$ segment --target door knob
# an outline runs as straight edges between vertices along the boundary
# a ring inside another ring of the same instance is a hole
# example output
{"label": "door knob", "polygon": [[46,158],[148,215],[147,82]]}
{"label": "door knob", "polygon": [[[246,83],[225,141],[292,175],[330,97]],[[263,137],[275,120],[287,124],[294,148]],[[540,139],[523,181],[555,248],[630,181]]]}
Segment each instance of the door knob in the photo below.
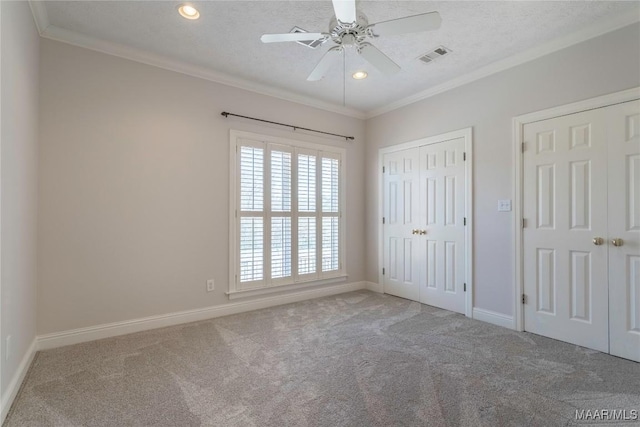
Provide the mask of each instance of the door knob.
{"label": "door knob", "polygon": [[419,230],[415,229],[413,229],[412,232],[412,234],[419,234]]}
{"label": "door knob", "polygon": [[619,247],[623,245],[623,240],[620,238],[613,238],[611,242],[614,246]]}
{"label": "door knob", "polygon": [[428,233],[427,232],[426,230],[420,230],[419,233],[420,235],[424,235]]}
{"label": "door knob", "polygon": [[594,245],[598,246],[603,244],[604,243],[604,239],[600,237],[594,237],[593,240],[592,239]]}

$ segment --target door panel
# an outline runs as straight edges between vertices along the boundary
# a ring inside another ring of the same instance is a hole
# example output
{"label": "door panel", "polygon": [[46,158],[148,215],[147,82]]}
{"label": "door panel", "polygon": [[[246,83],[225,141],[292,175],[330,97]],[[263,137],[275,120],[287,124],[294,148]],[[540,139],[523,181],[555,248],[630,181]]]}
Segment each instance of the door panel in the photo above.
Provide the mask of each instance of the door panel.
{"label": "door panel", "polygon": [[383,162],[386,171],[384,175],[384,208],[385,224],[383,233],[384,249],[384,267],[389,270],[384,276],[385,292],[431,305],[461,313],[465,312],[464,284],[465,278],[465,232],[464,228],[465,196],[464,137],[385,155]]}
{"label": "door panel", "polygon": [[386,172],[384,176],[384,211],[385,225],[383,234],[384,242],[384,257],[383,261],[385,266],[384,287],[386,293],[417,301],[419,300],[419,272],[416,259],[418,236],[411,232],[419,227],[419,219],[417,213],[417,198],[419,169],[418,158],[418,148],[385,155],[383,162]]}
{"label": "door panel", "polygon": [[587,252],[571,251],[570,264],[571,279],[570,286],[570,291],[571,319],[584,320],[582,321],[591,322],[591,302],[590,298],[591,294],[591,274],[592,269],[591,262],[591,254]]}
{"label": "door panel", "polygon": [[[607,108],[609,179],[608,186],[609,208],[609,231],[608,235],[609,259],[609,272],[610,350],[611,354],[640,362],[640,101],[632,101]],[[620,239],[619,246],[613,244],[613,239]]]}
{"label": "door panel", "polygon": [[419,228],[427,233],[420,236],[420,302],[461,313],[465,312],[464,282],[465,278],[465,232],[464,228],[465,196],[464,138],[452,140],[420,147],[419,157],[420,161],[419,217],[423,220]]}
{"label": "door panel", "polygon": [[[607,123],[601,111],[594,110],[524,125],[525,149],[523,156],[523,176],[524,182],[523,215],[527,222],[523,232],[523,249],[524,285],[527,302],[525,306],[525,330],[602,351],[608,351],[608,338],[607,201]],[[592,240],[600,236],[606,244],[595,245]]]}

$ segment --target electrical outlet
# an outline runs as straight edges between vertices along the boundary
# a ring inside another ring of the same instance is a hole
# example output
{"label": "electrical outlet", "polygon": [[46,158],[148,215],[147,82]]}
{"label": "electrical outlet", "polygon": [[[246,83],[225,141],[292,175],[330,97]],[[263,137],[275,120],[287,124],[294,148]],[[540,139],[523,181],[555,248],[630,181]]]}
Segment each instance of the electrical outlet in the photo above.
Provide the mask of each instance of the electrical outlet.
{"label": "electrical outlet", "polygon": [[11,352],[11,347],[12,337],[13,336],[9,335],[6,337],[5,352],[5,360],[9,360]]}
{"label": "electrical outlet", "polygon": [[511,211],[511,200],[498,200],[498,211],[501,212],[507,212]]}
{"label": "electrical outlet", "polygon": [[207,280],[207,292],[210,292],[214,290],[214,279],[211,279]]}

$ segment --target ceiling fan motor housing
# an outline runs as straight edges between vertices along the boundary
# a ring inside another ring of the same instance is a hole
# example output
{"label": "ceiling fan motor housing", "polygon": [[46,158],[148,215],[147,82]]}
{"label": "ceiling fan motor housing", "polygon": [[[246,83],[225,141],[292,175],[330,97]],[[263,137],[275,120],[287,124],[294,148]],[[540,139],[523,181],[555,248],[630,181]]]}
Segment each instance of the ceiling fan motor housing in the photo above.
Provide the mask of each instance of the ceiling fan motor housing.
{"label": "ceiling fan motor housing", "polygon": [[368,37],[372,36],[368,29],[368,20],[365,14],[361,12],[358,12],[356,22],[350,23],[344,23],[333,17],[330,22],[329,31],[332,41],[338,45],[345,48],[349,48],[353,47],[358,48],[363,41]]}

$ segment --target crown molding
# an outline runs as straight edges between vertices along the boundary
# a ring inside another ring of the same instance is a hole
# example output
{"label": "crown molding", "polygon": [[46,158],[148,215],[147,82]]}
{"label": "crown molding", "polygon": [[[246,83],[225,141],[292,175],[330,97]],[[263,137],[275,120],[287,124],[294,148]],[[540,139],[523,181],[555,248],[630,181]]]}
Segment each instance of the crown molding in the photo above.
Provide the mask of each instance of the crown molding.
{"label": "crown molding", "polygon": [[[362,111],[319,100],[312,97],[302,95],[214,71],[209,68],[194,65],[187,62],[175,60],[171,58],[121,44],[109,42],[51,25],[44,26],[45,22],[41,20],[38,26],[42,25],[45,29],[39,34],[44,38],[96,51],[129,60],[184,74],[244,90],[300,104],[359,119],[365,119],[366,113]],[[34,19],[43,19],[40,12],[34,13]],[[34,5],[42,2],[30,2]]]}
{"label": "crown molding", "polygon": [[383,107],[366,112],[366,120],[437,95],[483,78],[517,66],[571,46],[605,34],[639,22],[640,16],[632,14],[622,14],[611,19],[556,39],[499,61],[493,63],[410,96],[391,103]]}
{"label": "crown molding", "polygon": [[37,0],[28,0],[33,17],[41,37],[88,49],[157,67],[252,92],[296,103],[355,118],[362,120],[366,118],[366,112],[319,100],[313,97],[301,95],[296,93],[224,74],[205,67],[194,65],[184,61],[175,60],[171,58],[121,44],[110,42],[51,25],[47,13],[45,1]]}
{"label": "crown molding", "polygon": [[39,1],[29,0],[28,2],[38,31],[42,35],[44,31],[46,31],[50,24],[49,20],[48,15],[44,1]]}
{"label": "crown molding", "polygon": [[495,62],[420,92],[393,102],[383,107],[367,111],[363,111],[319,100],[318,99],[218,72],[208,68],[195,65],[121,44],[109,42],[51,25],[49,21],[44,1],[28,1],[38,29],[42,37],[157,67],[211,81],[225,85],[292,102],[359,119],[370,119],[470,83],[582,42],[636,23],[640,22],[640,16],[633,14],[622,14],[610,19],[588,27],[512,56]]}

